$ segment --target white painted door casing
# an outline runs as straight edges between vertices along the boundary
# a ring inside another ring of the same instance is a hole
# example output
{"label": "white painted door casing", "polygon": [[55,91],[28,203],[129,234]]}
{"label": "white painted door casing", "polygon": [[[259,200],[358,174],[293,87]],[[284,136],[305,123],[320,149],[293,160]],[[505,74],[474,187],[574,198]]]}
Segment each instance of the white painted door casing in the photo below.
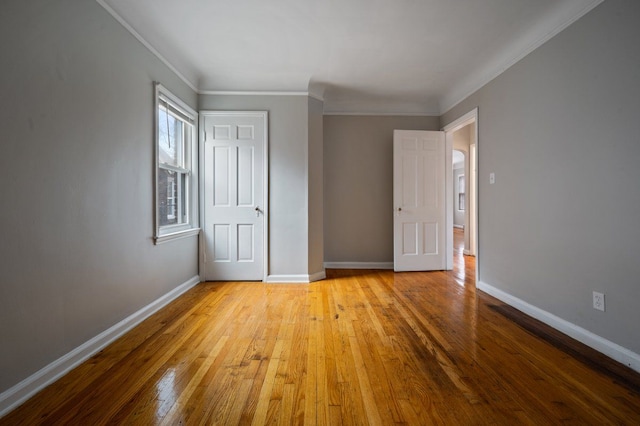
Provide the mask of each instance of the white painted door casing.
{"label": "white painted door casing", "polygon": [[394,250],[394,271],[419,271],[448,269],[447,249],[448,243],[447,232],[449,227],[447,217],[447,185],[446,172],[451,169],[446,167],[447,153],[444,132],[395,130],[394,135]]}
{"label": "white painted door casing", "polygon": [[268,206],[267,182],[268,170],[267,112],[230,112],[204,111],[200,114],[202,150],[202,167],[204,179],[202,199],[203,203],[203,275],[205,280],[263,281],[267,276]]}

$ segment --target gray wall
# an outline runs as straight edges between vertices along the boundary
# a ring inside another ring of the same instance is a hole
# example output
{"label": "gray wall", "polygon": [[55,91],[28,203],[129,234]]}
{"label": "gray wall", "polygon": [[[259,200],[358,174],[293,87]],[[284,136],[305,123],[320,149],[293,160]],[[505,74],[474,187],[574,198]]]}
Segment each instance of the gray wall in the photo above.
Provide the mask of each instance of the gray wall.
{"label": "gray wall", "polygon": [[5,58],[0,73],[0,127],[2,134],[0,165],[4,179],[0,189],[3,207],[0,211],[0,376],[0,393],[198,274],[196,237],[153,246],[153,80],[158,80],[195,108],[197,96],[94,1],[74,0],[44,1],[7,0],[3,2],[0,17],[0,50]]}
{"label": "gray wall", "polygon": [[323,155],[323,102],[310,97],[308,99],[308,117],[309,135],[308,142],[309,148],[308,169],[309,189],[308,187],[309,210],[308,228],[309,250],[309,274],[323,273],[324,269],[324,239],[323,216],[324,212],[323,205],[324,186]]}
{"label": "gray wall", "polygon": [[324,241],[326,262],[393,262],[393,129],[416,130],[439,130],[439,117],[377,116],[325,115],[324,120],[324,222],[325,236]]}
{"label": "gray wall", "polygon": [[[640,38],[640,3],[635,0],[608,0],[444,115],[443,124],[448,123],[475,107],[479,107],[479,268],[481,280],[540,308],[640,354],[640,293],[638,252],[640,207],[640,141],[638,137],[638,118],[640,114],[640,50],[637,42]],[[603,313],[592,309],[592,290],[605,292],[607,312]],[[496,184],[488,185],[488,174],[495,171]]]}
{"label": "gray wall", "polygon": [[305,275],[309,274],[308,263],[308,221],[309,217],[308,182],[308,137],[308,96],[254,96],[232,95],[200,95],[199,100],[199,110],[264,110],[269,112],[269,275]]}

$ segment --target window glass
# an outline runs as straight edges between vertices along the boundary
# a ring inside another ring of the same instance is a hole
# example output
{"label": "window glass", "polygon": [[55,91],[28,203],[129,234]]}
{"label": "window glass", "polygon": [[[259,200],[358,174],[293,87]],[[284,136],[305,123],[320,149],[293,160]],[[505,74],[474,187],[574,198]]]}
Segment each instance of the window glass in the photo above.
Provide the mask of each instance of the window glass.
{"label": "window glass", "polygon": [[184,122],[174,115],[161,103],[158,111],[159,159],[159,163],[181,167],[185,167],[184,160],[185,143],[188,135],[186,133],[187,130]]}

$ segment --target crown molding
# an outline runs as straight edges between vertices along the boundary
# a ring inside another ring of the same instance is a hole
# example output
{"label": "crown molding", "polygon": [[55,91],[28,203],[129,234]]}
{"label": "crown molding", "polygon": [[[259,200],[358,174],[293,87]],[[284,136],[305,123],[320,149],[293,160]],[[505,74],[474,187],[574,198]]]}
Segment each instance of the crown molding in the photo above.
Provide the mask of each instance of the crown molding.
{"label": "crown molding", "polygon": [[523,49],[516,50],[515,55],[493,64],[486,67],[485,71],[472,76],[465,82],[464,80],[456,86],[462,88],[459,90],[454,90],[441,98],[440,107],[440,115],[444,115],[460,103],[477,91],[510,68],[518,62],[578,20],[604,1],[605,0],[592,0],[591,2],[574,13],[551,29],[546,31],[543,35],[529,42],[523,42],[528,45]]}
{"label": "crown molding", "polygon": [[321,102],[324,102],[324,97],[321,95],[314,93],[310,91],[308,92],[308,96]]}
{"label": "crown molding", "polygon": [[112,8],[107,4],[105,0],[95,0],[102,7],[141,43],[145,47],[174,73],[178,77],[194,91],[197,92],[198,90],[195,84],[193,83],[183,74],[145,39],[123,18]]}
{"label": "crown molding", "polygon": [[[515,54],[487,66],[484,71],[471,75],[468,79],[456,85],[459,89],[451,91],[440,99],[438,107],[430,111],[412,112],[378,112],[366,111],[367,107],[362,105],[352,111],[325,111],[324,115],[414,116],[441,116],[497,77],[532,52],[603,2],[605,0],[592,0],[586,5],[536,39],[531,42],[523,41],[525,49],[517,49]],[[124,27],[131,34],[190,88],[200,95],[263,96],[307,96],[326,103],[323,95],[309,91],[241,91],[201,90],[145,39],[123,18],[103,0],[95,1]]]}
{"label": "crown molding", "polygon": [[241,96],[310,96],[309,92],[299,91],[232,91],[210,90],[200,90],[196,92],[201,95],[214,95]]}
{"label": "crown molding", "polygon": [[439,117],[440,113],[430,112],[419,113],[415,112],[353,112],[325,111],[322,115],[329,116],[407,116],[430,117]]}

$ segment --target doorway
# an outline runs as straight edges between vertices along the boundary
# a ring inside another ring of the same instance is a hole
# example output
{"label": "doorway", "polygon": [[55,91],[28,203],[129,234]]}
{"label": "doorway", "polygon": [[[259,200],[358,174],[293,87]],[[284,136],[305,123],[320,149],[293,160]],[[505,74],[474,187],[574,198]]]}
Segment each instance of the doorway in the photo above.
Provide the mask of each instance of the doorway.
{"label": "doorway", "polygon": [[[452,178],[454,184],[452,194],[454,217],[453,223],[458,225],[456,229],[456,234],[460,235],[462,230],[464,244],[463,252],[465,256],[476,256],[474,264],[478,265],[478,197],[477,184],[478,180],[477,167],[478,135],[478,112],[476,108],[443,128],[448,143],[453,147],[452,165],[453,171]],[[458,156],[457,173],[455,162],[455,152],[459,152]],[[478,267],[475,267],[476,283],[478,278]],[[453,246],[450,250],[454,250]]]}

